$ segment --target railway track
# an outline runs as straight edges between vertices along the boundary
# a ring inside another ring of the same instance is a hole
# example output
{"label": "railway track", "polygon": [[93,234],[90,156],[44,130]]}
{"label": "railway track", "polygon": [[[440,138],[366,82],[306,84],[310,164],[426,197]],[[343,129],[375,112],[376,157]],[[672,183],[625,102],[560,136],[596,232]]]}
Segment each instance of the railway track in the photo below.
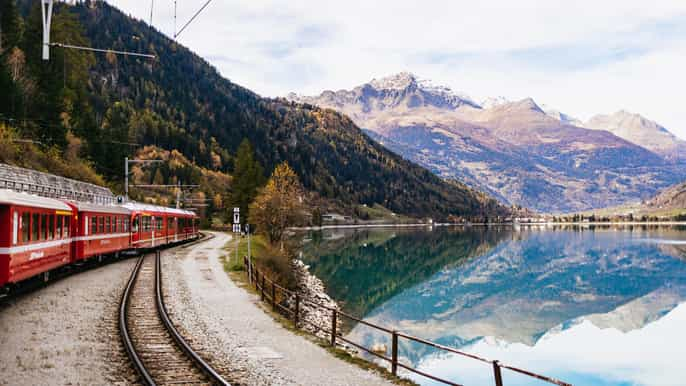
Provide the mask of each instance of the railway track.
{"label": "railway track", "polygon": [[169,317],[163,300],[160,255],[159,251],[142,256],[137,263],[122,296],[119,313],[119,326],[121,337],[128,355],[140,377],[142,383],[148,385],[164,385],[173,384],[230,385],[189,346],[173,325]]}

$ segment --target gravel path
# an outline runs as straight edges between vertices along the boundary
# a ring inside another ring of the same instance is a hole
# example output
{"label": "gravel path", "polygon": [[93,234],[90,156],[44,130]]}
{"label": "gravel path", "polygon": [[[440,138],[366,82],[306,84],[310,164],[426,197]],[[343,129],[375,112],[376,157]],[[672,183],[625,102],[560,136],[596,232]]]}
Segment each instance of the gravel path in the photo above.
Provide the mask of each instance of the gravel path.
{"label": "gravel path", "polygon": [[229,374],[228,379],[235,384],[257,385],[392,385],[374,371],[365,370],[336,358],[324,349],[312,342],[288,331],[263,311],[258,304],[259,298],[236,286],[224,271],[219,257],[226,252],[221,249],[231,239],[227,234],[216,233],[215,238],[185,250],[163,252],[163,276],[166,302],[172,320],[186,337],[202,343],[202,347],[197,350],[223,374]]}
{"label": "gravel path", "polygon": [[131,373],[117,333],[117,307],[122,292],[136,259],[127,259],[70,276],[11,302],[0,311],[0,385],[89,385],[130,384]]}

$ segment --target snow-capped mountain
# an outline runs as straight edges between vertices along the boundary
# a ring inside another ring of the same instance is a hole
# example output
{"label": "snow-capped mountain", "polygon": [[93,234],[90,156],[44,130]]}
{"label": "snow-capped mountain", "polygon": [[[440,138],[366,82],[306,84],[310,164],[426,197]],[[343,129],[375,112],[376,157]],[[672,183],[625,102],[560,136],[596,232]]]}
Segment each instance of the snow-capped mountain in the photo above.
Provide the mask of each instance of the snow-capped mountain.
{"label": "snow-capped mountain", "polygon": [[317,96],[304,97],[291,94],[288,99],[335,109],[346,114],[372,137],[395,152],[428,168],[444,178],[457,179],[473,187],[489,193],[506,203],[515,204],[545,212],[569,212],[618,205],[652,196],[662,189],[686,179],[686,166],[665,157],[663,153],[637,142],[637,138],[613,133],[610,126],[605,129],[585,128],[579,120],[537,103],[531,97],[515,102],[501,96],[478,102],[447,87],[438,86],[407,72],[371,81],[350,90],[326,91]]}
{"label": "snow-capped mountain", "polygon": [[421,107],[449,110],[454,110],[464,106],[479,108],[478,104],[469,97],[452,91],[449,87],[433,85],[430,81],[420,79],[410,72],[402,72],[395,75],[374,80],[350,90],[326,91],[315,97],[302,96],[292,93],[286,97],[291,100],[334,108],[347,114],[354,120],[362,120],[384,111],[393,110],[411,109]]}
{"label": "snow-capped mountain", "polygon": [[489,109],[495,107],[506,104],[511,103],[511,100],[503,96],[499,96],[495,97],[489,97],[484,99],[480,102],[480,106],[485,109]]}

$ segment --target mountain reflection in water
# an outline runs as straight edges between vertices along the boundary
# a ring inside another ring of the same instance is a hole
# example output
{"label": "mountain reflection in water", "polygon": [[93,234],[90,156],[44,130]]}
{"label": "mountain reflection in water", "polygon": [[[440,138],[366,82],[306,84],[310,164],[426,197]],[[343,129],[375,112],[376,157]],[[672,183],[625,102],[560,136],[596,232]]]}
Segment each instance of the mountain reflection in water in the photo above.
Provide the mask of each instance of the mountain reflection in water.
{"label": "mountain reflection in water", "polygon": [[[537,361],[527,368],[585,384],[615,385],[628,384],[680,384],[682,378],[670,377],[670,358],[661,356],[660,352],[672,352],[674,348],[656,348],[654,353],[637,351],[634,359],[621,344],[646,333],[640,330],[653,325],[671,312],[675,315],[661,324],[677,323],[670,319],[683,317],[686,324],[686,304],[676,309],[686,298],[686,228],[664,228],[526,229],[514,231],[506,227],[437,228],[433,230],[384,230],[323,233],[307,237],[303,247],[303,258],[311,267],[311,271],[323,280],[332,296],[343,303],[344,309],[369,321],[433,341],[503,360],[513,355],[509,363],[523,366],[530,360],[514,353],[525,352]],[[400,340],[400,355],[415,366],[431,368],[468,384],[480,384],[480,375],[469,376],[469,364],[462,360],[453,366],[454,360],[427,347]],[[580,340],[590,328],[595,341],[617,333],[615,347],[596,348],[591,341],[586,348],[556,347],[560,355],[566,352],[569,356],[555,359],[553,354],[541,357],[535,353],[558,339],[569,338]],[[389,343],[389,337],[361,325],[351,326],[349,337],[363,344]],[[686,334],[665,328],[651,328],[650,341],[683,342]],[[604,369],[597,369],[588,351],[601,352],[621,359]],[[644,369],[645,355],[658,356],[660,366]],[[511,377],[510,384],[536,384]],[[653,373],[662,378],[659,382],[646,377]],[[588,363],[575,357],[588,356]],[[612,371],[617,366],[624,371]]]}

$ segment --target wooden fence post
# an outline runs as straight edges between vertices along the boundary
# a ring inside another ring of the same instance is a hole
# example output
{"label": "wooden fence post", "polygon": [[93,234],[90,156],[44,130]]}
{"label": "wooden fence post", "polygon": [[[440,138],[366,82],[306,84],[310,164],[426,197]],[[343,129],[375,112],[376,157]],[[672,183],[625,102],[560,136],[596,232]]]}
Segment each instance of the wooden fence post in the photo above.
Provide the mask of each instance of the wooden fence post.
{"label": "wooden fence post", "polygon": [[264,294],[265,286],[265,276],[264,272],[262,272],[261,289],[261,301],[263,301],[264,303],[265,297],[265,292]]}
{"label": "wooden fence post", "polygon": [[495,360],[491,363],[493,363],[493,368],[495,381],[495,385],[498,386],[503,386],[502,376],[501,371],[501,369],[497,360]]}
{"label": "wooden fence post", "polygon": [[300,299],[299,295],[296,291],[295,297],[295,301],[294,320],[294,325],[297,330],[298,327],[299,317]]}
{"label": "wooden fence post", "polygon": [[337,320],[337,310],[333,309],[332,321],[331,334],[331,347],[335,347],[336,340]]}
{"label": "wooden fence post", "polygon": [[271,295],[272,299],[272,308],[275,312],[276,308],[276,293],[275,284],[276,283],[272,282],[272,288],[271,286],[272,291]]}
{"label": "wooden fence post", "polygon": [[391,361],[392,367],[392,373],[393,375],[397,375],[398,353],[398,336],[397,331],[393,331],[392,334],[392,363]]}

